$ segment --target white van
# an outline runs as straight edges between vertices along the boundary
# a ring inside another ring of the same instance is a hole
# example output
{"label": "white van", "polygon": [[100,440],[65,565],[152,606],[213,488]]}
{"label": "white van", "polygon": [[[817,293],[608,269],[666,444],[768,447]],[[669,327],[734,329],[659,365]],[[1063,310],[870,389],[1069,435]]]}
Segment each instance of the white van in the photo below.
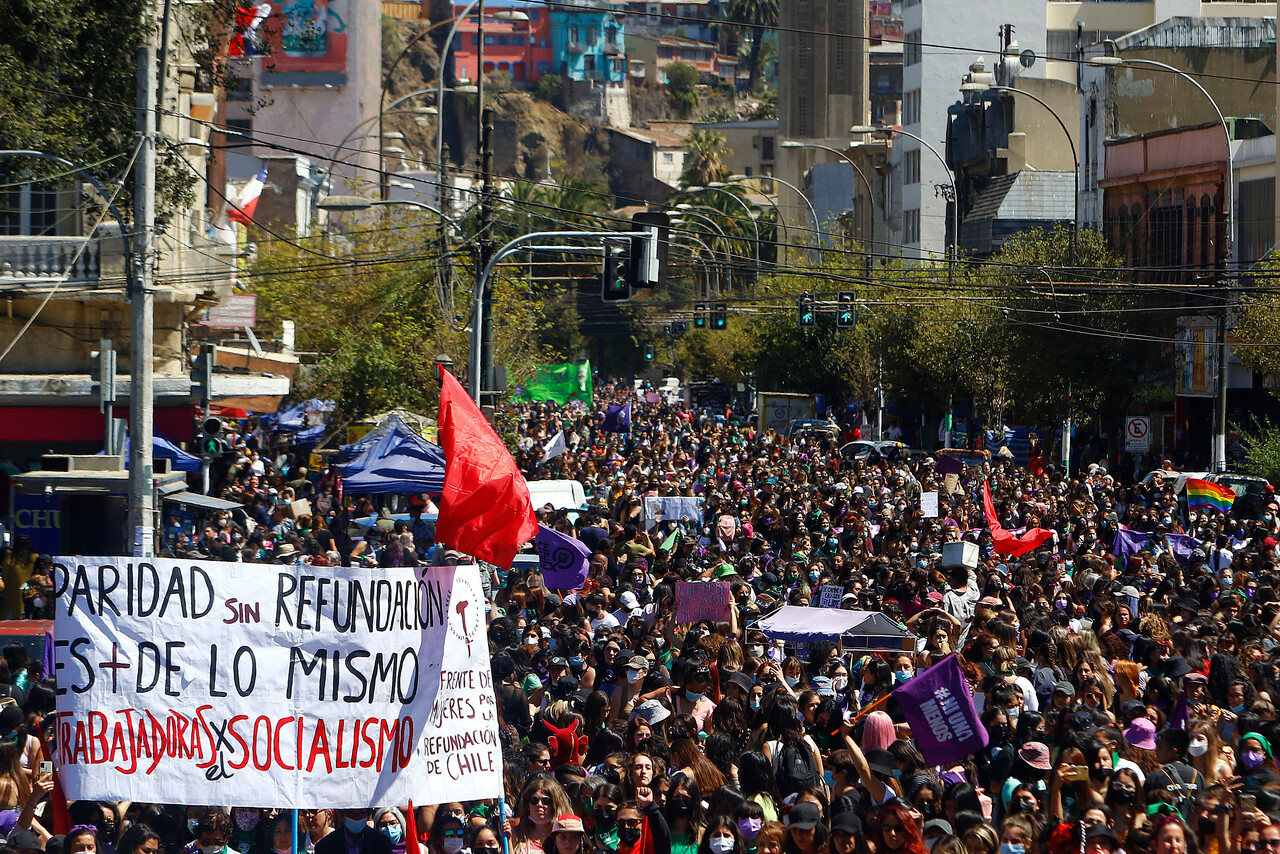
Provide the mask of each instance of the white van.
{"label": "white van", "polygon": [[535,480],[527,482],[534,510],[540,509],[549,503],[555,510],[582,510],[586,504],[586,493],[582,484],[575,480]]}

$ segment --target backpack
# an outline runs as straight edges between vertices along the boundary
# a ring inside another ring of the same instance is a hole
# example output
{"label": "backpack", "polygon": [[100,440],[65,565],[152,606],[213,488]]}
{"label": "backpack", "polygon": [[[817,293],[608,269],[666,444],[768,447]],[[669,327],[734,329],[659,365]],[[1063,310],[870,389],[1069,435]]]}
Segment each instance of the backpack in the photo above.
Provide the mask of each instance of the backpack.
{"label": "backpack", "polygon": [[779,792],[784,798],[798,792],[804,787],[821,783],[809,745],[802,739],[785,737],[779,741],[779,747],[775,770],[776,781]]}
{"label": "backpack", "polygon": [[1183,819],[1189,821],[1196,808],[1196,793],[1199,782],[1199,772],[1192,767],[1190,780],[1183,780],[1183,774],[1173,762],[1161,767],[1173,784],[1177,786],[1177,793],[1169,792],[1173,799],[1173,804]]}

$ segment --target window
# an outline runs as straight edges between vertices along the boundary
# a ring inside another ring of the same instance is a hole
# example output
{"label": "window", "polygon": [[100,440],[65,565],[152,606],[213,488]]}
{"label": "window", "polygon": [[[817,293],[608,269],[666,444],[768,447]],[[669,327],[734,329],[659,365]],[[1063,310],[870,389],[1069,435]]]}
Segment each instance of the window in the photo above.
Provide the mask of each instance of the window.
{"label": "window", "polygon": [[484,42],[485,46],[496,46],[497,42],[497,37],[492,35],[486,35],[484,38]]}
{"label": "window", "polygon": [[597,31],[594,29],[588,29],[586,32],[586,41],[588,45],[594,46],[597,42]]}
{"label": "window", "polygon": [[59,209],[59,193],[55,186],[48,183],[20,183],[25,180],[24,176],[0,169],[0,184],[11,185],[0,191],[0,234],[15,235],[55,236],[58,232],[59,219],[65,212]]}
{"label": "window", "polygon": [[616,28],[608,28],[605,32],[605,40],[607,45],[614,45],[617,41],[616,36],[617,32]]}
{"label": "window", "polygon": [[674,160],[674,154],[671,152],[662,152],[662,162],[665,164],[673,164]]}
{"label": "window", "polygon": [[921,94],[920,90],[911,90],[904,93],[902,104],[902,118],[903,124],[907,126],[919,124],[920,120],[921,105]]}
{"label": "window", "polygon": [[570,42],[578,42],[581,40],[580,35],[580,31],[579,27],[575,26],[570,28]]}
{"label": "window", "polygon": [[514,46],[525,46],[525,37],[522,35],[515,35],[511,37],[511,44]]}
{"label": "window", "polygon": [[536,71],[539,75],[546,74],[551,72],[551,63],[548,61],[536,61]]}
{"label": "window", "polygon": [[658,57],[664,59],[670,59],[674,56],[672,48],[663,46],[658,48]]}
{"label": "window", "polygon": [[626,62],[625,58],[614,58],[612,61],[612,69],[614,74],[617,75],[625,74],[626,70]]}
{"label": "window", "polygon": [[225,121],[225,127],[229,132],[226,137],[226,147],[231,148],[248,146],[252,144],[251,138],[253,133],[253,120],[251,116],[246,118],[229,119]]}
{"label": "window", "polygon": [[920,149],[906,151],[904,159],[904,184],[918,184],[920,181],[920,169],[921,165],[920,154]]}
{"label": "window", "polygon": [[584,58],[584,73],[589,76],[594,76],[596,71],[595,56],[593,55],[586,55]]}
{"label": "window", "polygon": [[910,245],[920,243],[920,211],[917,209],[904,211],[904,243]]}
{"label": "window", "polygon": [[904,66],[912,66],[920,63],[921,59],[921,44],[922,40],[921,31],[917,30],[905,34],[903,41],[903,62]]}
{"label": "window", "polygon": [[775,158],[775,137],[769,136],[760,138],[761,146],[761,161],[773,161]]}

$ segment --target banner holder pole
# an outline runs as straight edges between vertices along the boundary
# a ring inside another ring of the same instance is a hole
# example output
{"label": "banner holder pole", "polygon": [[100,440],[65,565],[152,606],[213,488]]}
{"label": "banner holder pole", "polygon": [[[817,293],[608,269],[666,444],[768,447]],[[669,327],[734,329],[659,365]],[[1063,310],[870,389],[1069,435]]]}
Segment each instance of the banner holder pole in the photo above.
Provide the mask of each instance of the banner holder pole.
{"label": "banner holder pole", "polygon": [[295,808],[292,812],[293,816],[292,825],[292,848],[293,854],[298,854],[299,850],[299,830],[298,826],[299,818],[299,810]]}
{"label": "banner holder pole", "polygon": [[503,828],[506,822],[506,812],[505,797],[503,796],[498,798],[499,821],[499,827],[501,835],[502,847],[503,854],[510,854],[508,835]]}
{"label": "banner holder pole", "polygon": [[857,715],[850,721],[850,724],[856,723],[871,712],[887,702],[893,696],[891,691],[859,711]]}

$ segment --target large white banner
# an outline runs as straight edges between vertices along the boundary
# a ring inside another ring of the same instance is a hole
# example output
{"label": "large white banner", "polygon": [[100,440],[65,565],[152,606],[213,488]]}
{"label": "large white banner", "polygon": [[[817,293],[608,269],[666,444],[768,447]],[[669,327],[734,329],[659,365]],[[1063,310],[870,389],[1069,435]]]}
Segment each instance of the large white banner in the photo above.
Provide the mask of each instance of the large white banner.
{"label": "large white banner", "polygon": [[479,574],[475,566],[378,569],[350,569],[107,557],[67,559],[55,566],[56,611],[57,741],[55,757],[68,798],[292,808],[357,807],[414,802],[426,804],[501,796],[502,765]]}

